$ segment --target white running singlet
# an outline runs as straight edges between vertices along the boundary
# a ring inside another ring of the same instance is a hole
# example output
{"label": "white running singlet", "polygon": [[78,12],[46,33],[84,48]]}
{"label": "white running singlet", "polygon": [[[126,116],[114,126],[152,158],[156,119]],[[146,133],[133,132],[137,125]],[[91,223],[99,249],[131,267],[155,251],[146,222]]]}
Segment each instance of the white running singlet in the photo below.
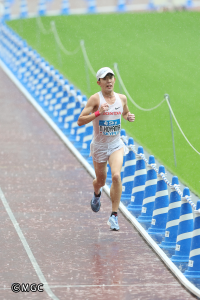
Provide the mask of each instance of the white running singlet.
{"label": "white running singlet", "polygon": [[[90,154],[96,162],[106,162],[111,154],[115,151],[120,149],[120,148],[124,147],[124,144],[120,138],[121,122],[121,116],[123,112],[123,108],[121,100],[118,94],[114,92],[115,98],[114,104],[110,105],[108,110],[104,112],[104,114],[99,116],[93,120],[93,139],[91,143],[91,152]],[[99,94],[100,102],[98,110],[99,110],[103,103],[107,103],[103,96],[101,91],[97,94]]]}

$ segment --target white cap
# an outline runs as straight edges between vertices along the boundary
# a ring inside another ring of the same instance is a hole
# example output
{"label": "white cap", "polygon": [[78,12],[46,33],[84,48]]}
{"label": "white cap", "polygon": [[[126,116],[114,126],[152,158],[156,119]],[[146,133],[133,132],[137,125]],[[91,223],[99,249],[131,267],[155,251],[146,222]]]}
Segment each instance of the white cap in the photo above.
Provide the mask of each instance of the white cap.
{"label": "white cap", "polygon": [[114,74],[113,70],[108,67],[104,67],[99,70],[97,72],[96,77],[98,81],[100,78],[104,78],[108,73],[110,73],[114,75]]}

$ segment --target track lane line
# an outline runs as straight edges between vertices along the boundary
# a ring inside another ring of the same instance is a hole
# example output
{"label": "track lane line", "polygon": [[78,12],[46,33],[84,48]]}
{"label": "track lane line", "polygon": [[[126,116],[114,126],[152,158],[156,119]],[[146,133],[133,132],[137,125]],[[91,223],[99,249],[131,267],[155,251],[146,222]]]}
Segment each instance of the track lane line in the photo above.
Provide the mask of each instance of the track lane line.
{"label": "track lane line", "polygon": [[45,278],[34,256],[24,235],[8,203],[0,187],[0,198],[9,217],[20,239],[29,258],[32,264],[41,283],[45,284],[44,285],[43,287],[47,294],[54,300],[59,300],[59,298],[52,292],[50,287],[49,287],[48,283]]}

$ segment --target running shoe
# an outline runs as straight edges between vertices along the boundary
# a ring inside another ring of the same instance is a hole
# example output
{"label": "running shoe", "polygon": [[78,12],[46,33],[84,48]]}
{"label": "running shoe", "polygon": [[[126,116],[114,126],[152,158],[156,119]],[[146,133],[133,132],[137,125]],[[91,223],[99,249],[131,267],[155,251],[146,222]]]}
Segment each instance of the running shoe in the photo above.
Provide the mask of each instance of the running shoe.
{"label": "running shoe", "polygon": [[116,216],[112,215],[111,217],[110,215],[108,222],[107,223],[110,227],[111,231],[112,230],[118,231],[120,228],[118,222],[118,216]]}
{"label": "running shoe", "polygon": [[96,197],[94,193],[93,196],[93,197],[91,201],[91,208],[94,212],[98,212],[100,210],[101,202],[100,203],[101,193],[99,197]]}

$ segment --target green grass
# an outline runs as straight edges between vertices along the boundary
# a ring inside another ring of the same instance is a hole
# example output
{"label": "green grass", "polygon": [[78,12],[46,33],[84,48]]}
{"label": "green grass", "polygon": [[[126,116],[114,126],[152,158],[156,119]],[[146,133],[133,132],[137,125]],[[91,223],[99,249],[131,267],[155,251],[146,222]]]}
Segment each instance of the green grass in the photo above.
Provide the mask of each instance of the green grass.
{"label": "green grass", "polygon": [[[81,39],[84,39],[87,53],[93,67],[96,71],[105,65],[113,68],[113,64],[117,62],[123,80],[127,89],[137,103],[144,108],[149,108],[154,106],[162,100],[165,93],[170,94],[171,104],[178,121],[188,139],[196,149],[200,152],[200,141],[199,137],[200,127],[200,106],[199,102],[200,96],[199,82],[200,74],[200,41],[199,37],[200,21],[200,14],[196,12],[178,12],[174,13],[146,13],[91,15],[43,17],[42,21],[46,29],[50,29],[50,22],[54,19],[62,42],[68,51],[73,51],[79,44]],[[196,194],[200,195],[200,157],[187,143],[173,121],[177,163],[177,168],[174,163],[169,112],[166,102],[154,111],[146,112],[139,110],[129,101],[128,103],[130,111],[134,113],[136,117],[135,123],[121,122],[126,132],[142,145],[183,182],[189,186]],[[87,85],[84,60],[81,51],[72,56],[66,56],[62,51],[58,51],[53,34],[44,35],[39,31],[35,17],[31,19],[17,20],[10,21],[8,24],[48,61],[85,94],[89,96],[99,90],[94,76],[90,73],[90,91]],[[119,92],[119,86],[116,80],[116,92]]]}

